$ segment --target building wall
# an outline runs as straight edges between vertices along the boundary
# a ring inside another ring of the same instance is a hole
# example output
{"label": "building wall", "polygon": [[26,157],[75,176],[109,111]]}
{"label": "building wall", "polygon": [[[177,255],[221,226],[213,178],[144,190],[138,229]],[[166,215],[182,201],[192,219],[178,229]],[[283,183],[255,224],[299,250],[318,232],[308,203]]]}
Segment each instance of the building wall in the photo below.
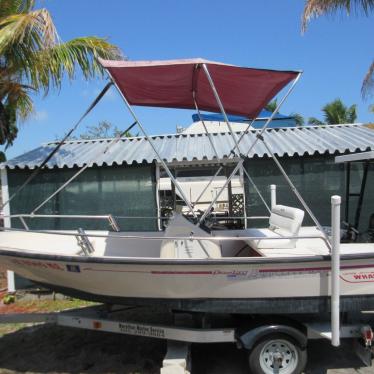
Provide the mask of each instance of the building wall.
{"label": "building wall", "polygon": [[[36,213],[43,214],[103,215],[110,214],[116,216],[134,216],[157,217],[155,169],[154,165],[138,165],[134,166],[96,167],[87,169]],[[29,213],[74,174],[78,169],[48,169],[42,171],[10,204],[11,214]],[[103,220],[94,220],[50,219],[35,218],[26,220],[31,229],[75,229],[79,227],[86,229],[98,229],[105,230],[109,229],[108,222]],[[157,230],[157,219],[132,219],[118,218],[117,220],[122,231],[146,231]],[[8,183],[10,196],[25,181],[32,171],[28,170],[8,170]],[[18,219],[12,219],[12,227],[23,227]]]}
{"label": "building wall", "polygon": [[[330,200],[331,196],[336,194],[342,196],[342,219],[345,219],[344,213],[345,199],[345,164],[335,164],[333,155],[321,155],[323,156],[285,157],[279,159],[286,172],[306,202],[322,225],[331,225],[331,209]],[[245,163],[245,167],[270,205],[270,184],[277,184],[277,200],[279,204],[302,207],[272,159],[256,159],[248,159]],[[366,231],[368,226],[369,218],[374,211],[374,171],[372,164],[368,177],[360,224],[360,231]],[[246,209],[249,216],[268,214],[257,194],[245,178],[246,202]],[[352,166],[351,179],[351,192],[358,192],[361,185],[362,165],[358,164]],[[349,221],[353,224],[357,198],[352,197],[350,201],[350,214]],[[310,218],[306,213],[304,221],[305,225],[313,224]],[[266,225],[267,221],[262,221],[262,225]],[[249,225],[254,224],[250,220]]]}

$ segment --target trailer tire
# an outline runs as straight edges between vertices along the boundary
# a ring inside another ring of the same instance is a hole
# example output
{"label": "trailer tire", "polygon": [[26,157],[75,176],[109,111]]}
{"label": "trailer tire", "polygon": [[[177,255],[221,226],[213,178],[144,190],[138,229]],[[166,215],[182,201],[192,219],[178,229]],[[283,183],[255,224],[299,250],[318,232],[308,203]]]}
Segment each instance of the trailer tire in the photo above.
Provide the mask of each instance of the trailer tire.
{"label": "trailer tire", "polygon": [[[249,365],[251,374],[271,374],[275,373],[284,374],[298,374],[302,373],[306,365],[307,359],[307,353],[306,349],[302,349],[298,343],[291,337],[285,334],[271,334],[263,338],[257,342],[249,354]],[[274,359],[278,359],[279,365],[279,369],[274,369]]]}

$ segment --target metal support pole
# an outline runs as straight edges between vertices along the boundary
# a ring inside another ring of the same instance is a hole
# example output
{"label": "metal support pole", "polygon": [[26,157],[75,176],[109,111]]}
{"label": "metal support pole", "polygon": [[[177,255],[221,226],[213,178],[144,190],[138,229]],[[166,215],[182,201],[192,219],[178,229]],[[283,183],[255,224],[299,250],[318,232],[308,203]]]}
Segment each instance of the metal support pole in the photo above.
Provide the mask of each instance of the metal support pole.
{"label": "metal support pole", "polygon": [[[279,103],[277,107],[265,124],[250,147],[245,157],[247,157],[257,142],[262,136],[267,127],[281,107],[284,102],[291,93],[301,76],[302,72],[300,72],[297,76],[293,82],[291,86],[286,93]],[[228,183],[227,181],[221,189],[213,200],[204,214],[200,219],[198,223],[202,223],[206,217],[210,212],[211,208],[212,208],[224,189],[225,189]],[[228,179],[232,180],[231,179],[242,165],[244,161],[243,159],[240,159],[237,165]],[[207,72],[208,81],[210,76],[206,66],[204,70]],[[321,232],[326,236],[321,226],[318,224],[317,226],[321,227],[322,231]],[[243,133],[239,141],[244,137],[244,133]],[[219,99],[218,103],[222,105]],[[223,109],[224,116],[226,114]],[[249,123],[248,128],[251,127]],[[205,65],[203,63],[203,68]],[[253,120],[251,124],[255,121]],[[213,82],[212,83],[215,89]]]}
{"label": "metal support pole", "polygon": [[89,107],[80,118],[76,124],[66,134],[62,140],[58,142],[57,146],[53,149],[41,163],[29,176],[22,185],[18,187],[16,191],[2,204],[0,209],[2,209],[9,204],[11,200],[31,182],[39,173],[43,168],[56,153],[70,136],[78,127],[83,120],[91,111],[95,107],[112,85],[112,82],[109,82],[95,99]]}
{"label": "metal support pole", "polygon": [[232,128],[227,116],[221,100],[215,86],[212,78],[206,65],[207,64],[202,64],[203,69],[205,73],[214,95],[218,105],[220,108],[221,112],[228,127],[235,144],[235,148],[236,147],[238,151],[238,155],[242,154],[241,153],[238,141],[235,133]]}
{"label": "metal support pole", "polygon": [[206,210],[198,222],[198,224],[201,224],[210,213],[212,208],[222,193],[228,185],[233,177],[238,171],[241,167],[244,162],[243,158],[242,160],[241,158],[238,163],[230,175],[227,179],[225,183],[219,191]]}
{"label": "metal support pole", "polygon": [[33,215],[49,201],[61,191],[82,173],[89,167],[89,164],[86,164],[85,166],[76,173],[62,185],[54,192],[49,196],[33,210],[30,214]]}
{"label": "metal support pole", "polygon": [[[194,104],[200,121],[203,125],[205,132],[207,135],[213,150],[217,159],[218,160],[219,160],[219,156],[216,148],[213,141],[212,136],[209,132],[206,126],[205,122],[202,117],[201,114],[200,110],[196,101],[196,94],[195,89],[192,93]],[[215,178],[220,172],[222,170],[222,166],[220,166],[217,171],[214,175],[209,181],[205,188],[203,190],[198,197],[194,203],[193,201],[194,207],[198,203],[205,192],[209,187]]]}
{"label": "metal support pole", "polygon": [[[243,168],[244,170],[244,165],[241,165],[243,166],[239,169],[240,175],[240,182],[242,186],[243,190],[243,204],[244,210],[243,208],[244,220],[244,227],[246,230],[248,225],[247,218],[247,206],[245,189],[244,182],[244,178],[243,173],[244,175]],[[240,142],[240,139],[239,140]]]}
{"label": "metal support pole", "polygon": [[19,218],[19,219],[24,227],[25,229],[25,230],[29,231],[29,228],[25,220],[21,215]]}
{"label": "metal support pole", "polygon": [[[97,160],[95,159],[94,159],[90,162],[89,162],[85,165],[79,170],[67,181],[41,203],[31,212],[31,215],[35,214],[35,213],[49,201],[61,191],[75,179],[81,174],[90,166]],[[134,122],[134,123],[109,142],[103,153],[104,155],[108,152],[110,148],[120,140],[122,136],[126,135],[136,124],[136,122]]]}
{"label": "metal support pole", "polygon": [[[172,208],[175,213],[176,210],[176,197],[175,184],[171,182],[171,186],[172,198]],[[176,173],[175,171],[174,169],[174,173]]]}
{"label": "metal support pole", "polygon": [[[1,187],[2,201],[9,201],[9,193],[8,180],[7,169],[5,168],[0,170],[1,178]],[[8,292],[12,293],[16,291],[15,278],[15,274],[12,270],[7,270],[7,286]],[[11,228],[11,221],[10,217],[9,217],[11,213],[10,208],[10,204],[3,205],[4,223],[4,228]]]}
{"label": "metal support pole", "polygon": [[223,166],[220,166],[216,172],[209,181],[207,185],[205,186],[203,190],[195,201],[193,203],[195,207],[198,202],[199,202],[203,195],[209,187],[215,178],[216,178],[223,168]]}
{"label": "metal support pole", "polygon": [[[227,189],[228,195],[228,203],[229,215],[231,218],[234,214],[233,215],[232,196],[232,182],[230,179],[230,183],[229,181]],[[228,176],[228,171],[226,167],[225,169],[225,174],[227,178]]]}
{"label": "metal support pole", "polygon": [[365,192],[365,188],[367,183],[367,178],[369,167],[369,161],[366,161],[363,166],[363,174],[360,191],[357,206],[355,216],[354,227],[357,231],[359,227],[361,213],[364,196]]}
{"label": "metal support pole", "polygon": [[324,236],[326,240],[326,243],[330,243],[328,247],[331,252],[331,245],[330,240],[328,236],[319,222],[297,189],[285,171],[275,155],[265,141],[262,138],[262,141],[267,150],[277,166],[283,175],[285,179],[289,185],[292,191],[300,202],[318,228]]}
{"label": "metal support pole", "polygon": [[155,170],[156,188],[156,196],[157,214],[157,218],[158,216],[157,222],[158,230],[161,231],[162,224],[162,220],[160,219],[161,215],[160,202],[160,168],[158,164],[157,163]]}
{"label": "metal support pole", "polygon": [[302,72],[300,72],[297,76],[288,90],[279,103],[276,108],[266,122],[259,133],[246,154],[247,158],[249,154],[256,144],[259,139],[261,139],[263,134],[270,123],[273,119],[274,117],[279,111],[281,107],[285,101],[291,93],[301,76]]}
{"label": "metal support pole", "polygon": [[273,209],[275,207],[276,203],[276,185],[272,184],[273,185],[270,185],[271,203],[271,209]]}
{"label": "metal support pole", "polygon": [[340,346],[340,214],[341,196],[331,196],[331,215],[332,219],[331,223],[332,231],[332,242],[331,265],[331,317],[332,345],[336,347]]}
{"label": "metal support pole", "polygon": [[209,133],[209,132],[201,115],[201,114],[200,110],[196,101],[196,94],[194,90],[192,94],[194,103],[200,122],[202,122],[204,129],[206,133],[211,144],[213,150],[217,159],[218,160],[219,160],[219,156],[213,141],[211,133]]}
{"label": "metal support pole", "polygon": [[[238,141],[236,136],[232,129],[223,106],[208,69],[206,65],[202,64],[203,68],[216,99],[226,123],[227,124],[233,138],[235,145],[229,155],[234,154],[234,149],[237,148],[240,156],[241,152],[239,146],[240,141],[244,138],[244,136],[250,127],[255,121],[255,118],[249,123],[247,129],[241,136]],[[275,110],[269,118],[260,132],[258,136],[252,144],[247,153],[246,156],[247,157],[267,127],[281,107],[284,102],[293,90],[301,76],[302,72],[300,72],[294,80],[291,86],[280,102]],[[230,176],[228,182],[222,188],[218,193],[211,203],[206,211],[199,221],[201,224],[205,218],[210,212],[215,203],[218,199],[222,192],[230,182],[237,170],[236,167],[233,172]],[[237,166],[240,164],[240,168],[242,165],[244,160],[240,160]],[[199,112],[198,110],[199,118],[201,118]],[[212,181],[210,182],[206,188],[207,188]],[[196,101],[195,104],[196,107]]]}
{"label": "metal support pole", "polygon": [[116,84],[109,71],[106,71],[112,80],[123,100],[130,113],[134,119],[137,123],[141,131],[149,143],[155,154],[166,172],[171,180],[174,184],[180,195],[185,202],[193,216],[197,218],[196,214],[191,203],[184,193],[180,185],[174,177],[166,163],[161,156],[158,151],[152,140],[148,135],[143,126],[137,117],[137,116],[125,96]]}
{"label": "metal support pole", "polygon": [[350,220],[349,219],[349,214],[350,196],[350,183],[351,167],[351,163],[349,162],[347,163],[346,178],[346,187],[345,194],[346,198],[345,211],[345,220],[349,225]]}

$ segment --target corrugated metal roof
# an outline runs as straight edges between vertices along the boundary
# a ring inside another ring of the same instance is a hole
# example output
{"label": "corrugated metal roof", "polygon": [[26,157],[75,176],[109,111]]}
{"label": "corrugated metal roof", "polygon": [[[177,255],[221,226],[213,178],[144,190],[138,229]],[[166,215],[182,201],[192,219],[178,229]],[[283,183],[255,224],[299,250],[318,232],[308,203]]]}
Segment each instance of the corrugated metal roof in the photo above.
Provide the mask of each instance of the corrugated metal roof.
{"label": "corrugated metal roof", "polygon": [[[266,130],[264,136],[265,140],[275,154],[279,156],[309,155],[329,153],[330,154],[374,150],[374,131],[366,126],[359,124],[343,125],[271,129]],[[139,163],[151,163],[157,159],[148,141],[142,137],[123,138],[110,148],[107,153],[103,153],[111,139],[83,140],[67,141],[47,164],[47,168],[80,167],[86,164],[101,166],[106,165],[117,165]],[[153,136],[152,138],[163,159],[169,163],[175,162],[216,160],[216,158],[206,134],[181,134]],[[2,168],[7,167],[11,169],[18,168],[28,168],[32,169],[38,166],[57,144],[56,142],[51,142],[2,164]],[[212,138],[220,158],[227,158],[234,145],[233,141],[229,133],[212,134]],[[246,153],[259,131],[251,130],[244,137],[240,144],[242,152]],[[262,157],[269,156],[263,144],[259,140],[248,157]]]}

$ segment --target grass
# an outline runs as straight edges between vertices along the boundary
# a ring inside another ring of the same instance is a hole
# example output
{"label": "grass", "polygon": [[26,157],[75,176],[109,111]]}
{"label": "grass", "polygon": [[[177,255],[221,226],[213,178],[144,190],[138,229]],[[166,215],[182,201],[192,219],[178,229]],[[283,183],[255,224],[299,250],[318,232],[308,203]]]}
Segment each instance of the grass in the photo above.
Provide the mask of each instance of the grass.
{"label": "grass", "polygon": [[0,324],[0,338],[5,335],[11,333],[15,332],[29,326],[34,325],[30,323],[11,323],[9,324]]}
{"label": "grass", "polygon": [[[62,310],[80,308],[95,305],[95,303],[82,300],[78,299],[66,298],[67,299],[50,300],[46,299],[42,300],[18,300],[14,303],[7,305],[0,305],[0,314],[11,313],[42,313],[57,312]],[[33,325],[33,323],[11,323],[9,324],[0,324],[0,337],[6,334],[14,332],[23,328],[29,326]]]}

